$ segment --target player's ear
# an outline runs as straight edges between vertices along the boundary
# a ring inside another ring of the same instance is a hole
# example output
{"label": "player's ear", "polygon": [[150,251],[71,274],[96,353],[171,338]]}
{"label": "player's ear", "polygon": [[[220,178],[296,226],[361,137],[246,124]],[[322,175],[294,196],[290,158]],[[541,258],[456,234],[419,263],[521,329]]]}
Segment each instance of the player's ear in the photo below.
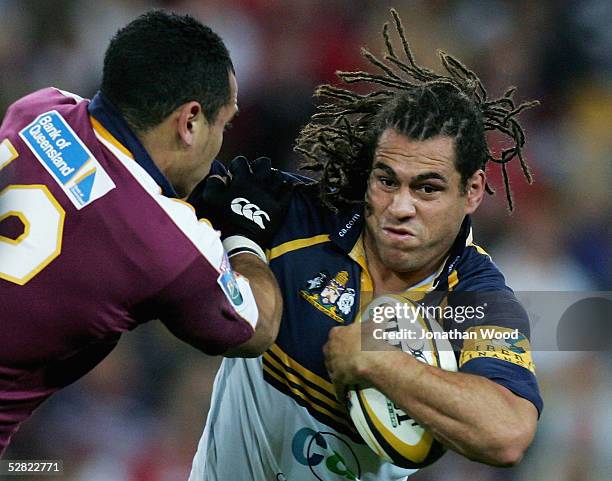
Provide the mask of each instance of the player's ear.
{"label": "player's ear", "polygon": [[177,122],[177,132],[182,142],[188,146],[194,145],[195,137],[199,131],[207,126],[207,122],[203,113],[200,103],[193,100],[182,105],[177,109],[178,113]]}
{"label": "player's ear", "polygon": [[466,214],[471,214],[476,211],[483,199],[485,191],[486,179],[486,173],[481,169],[479,169],[467,180],[465,185],[466,197],[465,202],[466,200]]}

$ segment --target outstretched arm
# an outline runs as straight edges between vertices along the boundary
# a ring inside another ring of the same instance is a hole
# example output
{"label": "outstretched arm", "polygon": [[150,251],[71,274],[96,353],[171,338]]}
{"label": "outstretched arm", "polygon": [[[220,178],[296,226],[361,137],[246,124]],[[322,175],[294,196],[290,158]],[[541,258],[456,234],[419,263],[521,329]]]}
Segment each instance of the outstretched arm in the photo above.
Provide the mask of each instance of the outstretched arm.
{"label": "outstretched arm", "polygon": [[224,357],[255,357],[265,352],[274,341],[278,333],[282,311],[282,298],[274,276],[266,264],[255,255],[242,253],[232,257],[231,262],[235,271],[248,279],[257,304],[258,312],[258,319],[253,336],[246,342],[225,352]]}
{"label": "outstretched arm", "polygon": [[292,186],[281,172],[272,168],[270,158],[259,158],[252,162],[243,157],[237,157],[231,163],[225,175],[219,174],[211,175],[193,191],[188,200],[195,206],[198,217],[207,218],[215,228],[220,230],[223,244],[234,270],[248,280],[256,302],[258,311],[258,319],[253,337],[239,346],[224,353],[227,357],[254,357],[260,355],[270,346],[277,336],[282,312],[282,298],[273,274],[266,264],[266,260],[263,248],[268,247],[277,231],[281,226],[290,201]]}

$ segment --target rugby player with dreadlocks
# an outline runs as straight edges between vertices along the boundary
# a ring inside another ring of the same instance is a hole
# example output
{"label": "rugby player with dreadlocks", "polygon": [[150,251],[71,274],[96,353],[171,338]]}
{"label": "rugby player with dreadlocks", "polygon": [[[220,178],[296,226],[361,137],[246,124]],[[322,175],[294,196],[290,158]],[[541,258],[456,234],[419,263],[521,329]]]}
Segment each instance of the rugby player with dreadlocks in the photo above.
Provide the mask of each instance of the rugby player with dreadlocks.
{"label": "rugby player with dreadlocks", "polygon": [[[526,314],[487,253],[473,242],[470,216],[479,206],[488,187],[484,168],[489,161],[501,164],[510,210],[513,204],[505,164],[517,157],[528,182],[532,178],[521,153],[526,138],[515,116],[535,103],[514,104],[512,88],[500,99],[490,100],[478,77],[450,55],[440,53],[445,76],[416,65],[397,13],[391,10],[406,61],[400,59],[391,42],[388,24],[382,30],[387,50],[382,60],[365,50],[364,55],[381,73],[339,72],[344,83],[364,82],[377,88],[366,95],[333,86],[320,86],[316,95],[332,100],[322,104],[298,138],[296,149],[305,156],[304,169],[321,173],[320,181],[295,187],[285,218],[271,240],[267,256],[283,293],[284,309],[279,335],[274,345],[259,359],[225,359],[216,379],[211,409],[192,469],[190,481],[251,480],[400,480],[414,472],[389,464],[368,449],[352,427],[343,405],[346,386],[363,384],[375,386],[448,447],[474,460],[501,467],[517,463],[531,442],[542,405],[528,348],[529,325]],[[429,293],[497,291],[485,322],[499,330],[519,329],[522,337],[516,356],[505,358],[497,351],[459,352],[459,372],[448,372],[422,363],[396,350],[362,351],[360,325],[353,323],[360,308],[376,295],[409,291]],[[244,162],[230,176],[214,175],[191,201],[224,233],[244,221],[235,208],[236,198],[257,204],[257,190],[268,187],[258,180],[259,161],[250,178]],[[484,138],[487,130],[497,130],[512,140],[514,146],[493,157]]]}

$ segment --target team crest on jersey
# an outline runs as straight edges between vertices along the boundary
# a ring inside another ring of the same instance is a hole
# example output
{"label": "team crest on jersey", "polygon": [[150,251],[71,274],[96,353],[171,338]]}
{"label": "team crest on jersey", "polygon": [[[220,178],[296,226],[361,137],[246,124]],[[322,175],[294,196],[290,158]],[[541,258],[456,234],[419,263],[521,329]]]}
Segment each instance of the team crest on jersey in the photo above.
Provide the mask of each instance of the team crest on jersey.
{"label": "team crest on jersey", "polygon": [[307,285],[304,289],[300,290],[300,295],[319,310],[339,323],[344,323],[349,315],[354,304],[355,296],[355,290],[346,286],[349,280],[349,276],[347,271],[340,271],[335,276],[331,277],[327,271],[322,271],[313,278],[307,281]]}

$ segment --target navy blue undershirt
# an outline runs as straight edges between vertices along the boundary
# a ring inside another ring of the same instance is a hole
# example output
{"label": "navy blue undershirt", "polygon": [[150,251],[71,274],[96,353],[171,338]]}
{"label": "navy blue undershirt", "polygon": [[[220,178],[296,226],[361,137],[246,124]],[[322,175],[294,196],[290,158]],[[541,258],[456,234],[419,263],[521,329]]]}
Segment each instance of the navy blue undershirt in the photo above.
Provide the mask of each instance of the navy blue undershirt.
{"label": "navy blue undershirt", "polygon": [[163,195],[174,198],[178,198],[178,194],[165,176],[159,169],[142,144],[132,131],[119,111],[101,91],[98,91],[88,106],[89,113],[124,146],[132,153],[136,161],[155,181],[161,187]]}

